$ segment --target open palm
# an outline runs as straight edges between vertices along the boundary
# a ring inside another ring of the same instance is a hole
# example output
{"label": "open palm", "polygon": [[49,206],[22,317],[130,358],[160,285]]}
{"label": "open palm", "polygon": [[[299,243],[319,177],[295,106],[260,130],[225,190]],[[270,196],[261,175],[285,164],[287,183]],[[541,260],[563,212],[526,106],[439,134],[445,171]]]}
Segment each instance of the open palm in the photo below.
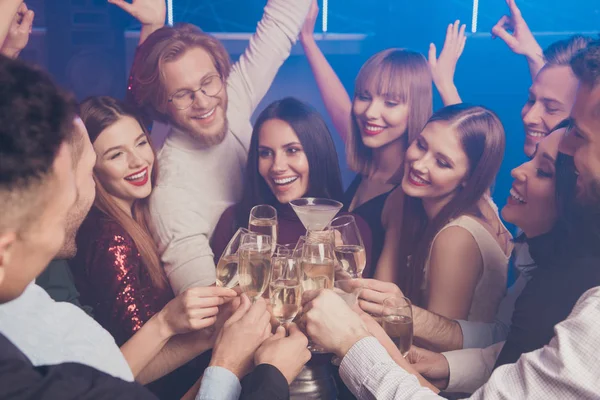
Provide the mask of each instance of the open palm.
{"label": "open palm", "polygon": [[165,0],[133,0],[130,2],[123,0],[108,0],[108,2],[119,7],[134,17],[143,25],[163,25],[166,17],[166,7]]}

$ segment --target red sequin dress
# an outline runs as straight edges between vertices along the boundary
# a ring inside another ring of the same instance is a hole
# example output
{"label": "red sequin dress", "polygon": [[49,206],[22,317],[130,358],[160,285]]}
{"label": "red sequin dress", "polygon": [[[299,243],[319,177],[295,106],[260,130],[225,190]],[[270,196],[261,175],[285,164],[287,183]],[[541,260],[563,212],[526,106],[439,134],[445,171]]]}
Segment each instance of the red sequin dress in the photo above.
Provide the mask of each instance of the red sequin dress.
{"label": "red sequin dress", "polygon": [[163,289],[154,287],[144,266],[139,252],[132,239],[118,223],[94,206],[91,210],[78,232],[76,240],[78,248],[76,257],[70,263],[76,286],[81,295],[81,303],[93,306],[94,318],[113,335],[117,344],[121,346],[155,314],[161,310],[174,296],[169,285]]}

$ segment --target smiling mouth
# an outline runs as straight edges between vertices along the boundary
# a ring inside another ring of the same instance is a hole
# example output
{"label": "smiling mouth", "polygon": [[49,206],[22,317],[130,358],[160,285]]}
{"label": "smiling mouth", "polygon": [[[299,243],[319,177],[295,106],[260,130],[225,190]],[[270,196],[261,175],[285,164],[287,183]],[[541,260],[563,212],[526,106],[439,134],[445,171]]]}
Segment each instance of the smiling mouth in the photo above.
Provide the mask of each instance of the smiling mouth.
{"label": "smiling mouth", "polygon": [[363,122],[364,132],[369,135],[377,135],[381,133],[386,127],[368,123],[367,122]]}
{"label": "smiling mouth", "polygon": [[412,169],[411,169],[408,176],[408,179],[411,184],[415,186],[422,186],[420,187],[426,186],[430,184],[430,182],[420,177],[414,173]]}
{"label": "smiling mouth", "polygon": [[148,167],[145,167],[145,168],[135,173],[129,175],[124,178],[127,181],[132,184],[136,186],[141,186],[145,185],[148,181]]}
{"label": "smiling mouth", "polygon": [[272,178],[273,183],[277,186],[285,186],[290,184],[296,181],[299,177],[300,176],[293,176],[295,177],[279,178]]}
{"label": "smiling mouth", "polygon": [[516,201],[520,204],[526,204],[526,202],[525,200],[520,193],[513,188],[511,188],[509,192],[511,198]]}
{"label": "smiling mouth", "polygon": [[202,115],[198,116],[193,116],[192,119],[203,120],[210,118],[215,112],[216,111],[216,107],[213,108],[213,109],[206,113]]}
{"label": "smiling mouth", "polygon": [[549,135],[547,134],[549,133],[545,132],[531,130],[527,130],[526,133],[527,136],[537,139],[540,139],[545,137]]}

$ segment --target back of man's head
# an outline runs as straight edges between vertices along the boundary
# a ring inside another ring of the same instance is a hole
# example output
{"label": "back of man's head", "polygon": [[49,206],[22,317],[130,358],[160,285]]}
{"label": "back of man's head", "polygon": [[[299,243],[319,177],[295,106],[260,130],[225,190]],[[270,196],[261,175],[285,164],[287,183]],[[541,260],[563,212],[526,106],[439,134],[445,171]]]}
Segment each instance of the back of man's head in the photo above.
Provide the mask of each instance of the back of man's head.
{"label": "back of man's head", "polygon": [[[40,215],[61,212],[59,208],[47,206],[55,199],[65,202],[75,201],[74,183],[68,185],[68,174],[72,168],[69,146],[64,145],[72,133],[74,113],[74,102],[57,88],[47,74],[18,60],[13,60],[0,56],[0,202],[2,209],[0,216],[0,301],[4,296],[1,289],[8,284],[6,275],[12,276],[16,275],[14,265],[21,260],[14,260],[18,255],[25,254],[24,246],[18,250],[19,244],[34,236],[39,237],[39,231],[43,231],[50,237],[54,231],[45,232],[50,227],[40,226],[51,221],[47,219],[39,220]],[[56,179],[55,168],[60,156],[68,156],[68,160],[60,164],[62,175]],[[67,189],[68,194],[55,192],[62,189]],[[35,246],[31,245],[29,249],[35,252]],[[58,219],[54,225],[61,225]],[[29,258],[23,262],[34,260]]]}

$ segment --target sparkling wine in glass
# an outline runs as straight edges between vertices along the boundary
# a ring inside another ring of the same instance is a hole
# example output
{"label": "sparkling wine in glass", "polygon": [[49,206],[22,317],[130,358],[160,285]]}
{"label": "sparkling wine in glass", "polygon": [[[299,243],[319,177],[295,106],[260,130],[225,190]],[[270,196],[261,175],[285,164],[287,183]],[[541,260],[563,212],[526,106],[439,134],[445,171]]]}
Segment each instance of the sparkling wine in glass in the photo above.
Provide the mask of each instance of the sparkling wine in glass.
{"label": "sparkling wine in glass", "polygon": [[270,300],[272,308],[272,315],[279,321],[280,325],[291,322],[301,310],[302,284],[302,273],[300,265],[293,259],[289,250],[282,255],[282,249],[277,249],[273,258],[272,264],[279,263],[278,267],[273,269],[270,287]]}
{"label": "sparkling wine in glass", "polygon": [[273,245],[277,245],[278,233],[278,227],[277,212],[275,208],[269,205],[257,205],[251,209],[249,220],[249,225],[248,229],[251,231],[259,234],[271,236]]}
{"label": "sparkling wine in glass", "polygon": [[254,301],[263,295],[268,287],[271,276],[271,261],[272,245],[270,236],[253,233],[247,233],[242,236],[239,252],[239,264],[238,269],[239,283],[242,290],[245,293]]}
{"label": "sparkling wine in glass", "polygon": [[238,284],[238,269],[239,257],[238,252],[241,241],[241,236],[246,233],[250,233],[250,231],[244,228],[239,228],[229,242],[223,252],[218,262],[216,269],[216,285],[218,286],[232,288]]}
{"label": "sparkling wine in glass", "polygon": [[382,327],[394,342],[404,357],[408,354],[413,341],[413,318],[411,301],[407,298],[399,295],[394,295],[384,300],[383,305]]}
{"label": "sparkling wine in glass", "polygon": [[362,273],[366,265],[366,255],[363,241],[357,226],[355,218],[351,215],[343,215],[332,220],[327,229],[334,231],[335,254],[342,270],[351,278],[358,278],[362,277]]}

